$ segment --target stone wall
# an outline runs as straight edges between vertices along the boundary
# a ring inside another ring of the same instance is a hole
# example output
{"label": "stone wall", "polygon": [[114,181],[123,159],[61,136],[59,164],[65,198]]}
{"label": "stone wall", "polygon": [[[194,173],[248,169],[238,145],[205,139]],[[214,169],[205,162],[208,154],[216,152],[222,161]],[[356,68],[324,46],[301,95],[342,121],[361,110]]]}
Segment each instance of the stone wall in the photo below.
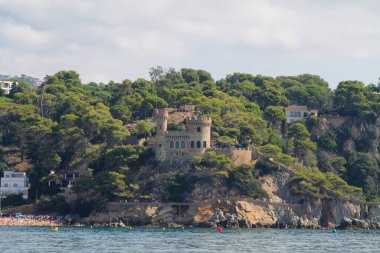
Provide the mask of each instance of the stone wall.
{"label": "stone wall", "polygon": [[323,121],[327,121],[327,122],[335,127],[338,127],[345,123],[351,117],[343,116],[323,116],[318,118],[320,119],[318,120]]}
{"label": "stone wall", "polygon": [[229,148],[225,149],[212,149],[218,154],[222,154],[227,156],[230,157],[235,165],[239,165],[245,163],[250,163],[252,160],[252,150],[244,149],[240,149]]}

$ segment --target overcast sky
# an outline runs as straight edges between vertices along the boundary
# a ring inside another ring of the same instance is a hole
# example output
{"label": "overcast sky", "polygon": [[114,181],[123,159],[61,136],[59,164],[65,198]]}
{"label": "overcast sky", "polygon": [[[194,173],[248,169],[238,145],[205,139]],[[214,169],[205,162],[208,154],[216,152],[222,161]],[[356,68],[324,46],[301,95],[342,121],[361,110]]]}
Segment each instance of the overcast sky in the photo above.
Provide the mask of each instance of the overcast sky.
{"label": "overcast sky", "polygon": [[342,80],[360,80],[366,83],[377,82],[380,75],[380,1],[362,0],[294,0],[262,1],[256,0],[134,0],[0,0],[0,74],[26,74],[41,78],[61,70],[77,70],[84,82],[94,81],[99,82],[118,81],[143,77],[148,78],[149,68],[153,66],[173,67],[179,69],[186,67],[208,70],[216,80],[222,78],[227,74],[235,72],[243,72],[273,76],[309,73],[321,75],[333,88]]}

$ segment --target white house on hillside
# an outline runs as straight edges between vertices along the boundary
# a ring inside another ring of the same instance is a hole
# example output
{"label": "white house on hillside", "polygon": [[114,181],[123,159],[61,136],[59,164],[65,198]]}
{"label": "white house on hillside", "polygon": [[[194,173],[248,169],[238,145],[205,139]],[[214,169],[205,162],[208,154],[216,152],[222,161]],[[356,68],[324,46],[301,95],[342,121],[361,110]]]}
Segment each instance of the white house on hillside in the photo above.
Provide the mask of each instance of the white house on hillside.
{"label": "white house on hillside", "polygon": [[9,94],[10,91],[12,87],[13,83],[13,81],[0,81],[0,87],[4,92],[6,95]]}
{"label": "white house on hillside", "polygon": [[0,192],[2,195],[17,194],[21,194],[24,199],[28,199],[29,180],[25,172],[21,172],[5,171],[4,173],[4,177],[1,178],[0,188]]}
{"label": "white house on hillside", "polygon": [[318,110],[310,110],[306,107],[308,106],[302,106],[292,105],[285,108],[286,119],[287,123],[291,123],[298,120],[309,117],[310,116],[318,116]]}

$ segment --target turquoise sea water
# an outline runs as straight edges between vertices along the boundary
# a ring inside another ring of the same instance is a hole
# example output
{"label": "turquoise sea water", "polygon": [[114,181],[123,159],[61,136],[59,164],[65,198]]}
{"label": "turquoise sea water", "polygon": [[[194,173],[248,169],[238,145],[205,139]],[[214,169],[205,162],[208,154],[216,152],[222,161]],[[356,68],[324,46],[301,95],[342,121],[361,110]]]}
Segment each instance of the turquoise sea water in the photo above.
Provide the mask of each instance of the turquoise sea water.
{"label": "turquoise sea water", "polygon": [[223,233],[218,233],[216,229],[199,229],[193,228],[177,229],[167,229],[135,228],[131,230],[122,228],[94,228],[62,227],[55,233],[51,227],[0,227],[0,252],[51,252],[55,253],[62,252],[163,252],[279,252],[305,253],[312,252],[380,252],[380,231],[338,231],[334,234],[330,231],[301,229],[297,230],[257,229],[225,229]]}

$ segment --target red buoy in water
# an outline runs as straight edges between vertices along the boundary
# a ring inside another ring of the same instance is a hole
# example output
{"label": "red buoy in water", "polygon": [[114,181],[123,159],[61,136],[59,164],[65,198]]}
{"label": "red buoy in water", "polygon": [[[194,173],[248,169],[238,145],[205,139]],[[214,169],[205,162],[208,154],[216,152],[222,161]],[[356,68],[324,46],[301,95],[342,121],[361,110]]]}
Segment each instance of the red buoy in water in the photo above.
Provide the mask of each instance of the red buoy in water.
{"label": "red buoy in water", "polygon": [[222,233],[223,231],[222,227],[218,226],[217,225],[218,232]]}

